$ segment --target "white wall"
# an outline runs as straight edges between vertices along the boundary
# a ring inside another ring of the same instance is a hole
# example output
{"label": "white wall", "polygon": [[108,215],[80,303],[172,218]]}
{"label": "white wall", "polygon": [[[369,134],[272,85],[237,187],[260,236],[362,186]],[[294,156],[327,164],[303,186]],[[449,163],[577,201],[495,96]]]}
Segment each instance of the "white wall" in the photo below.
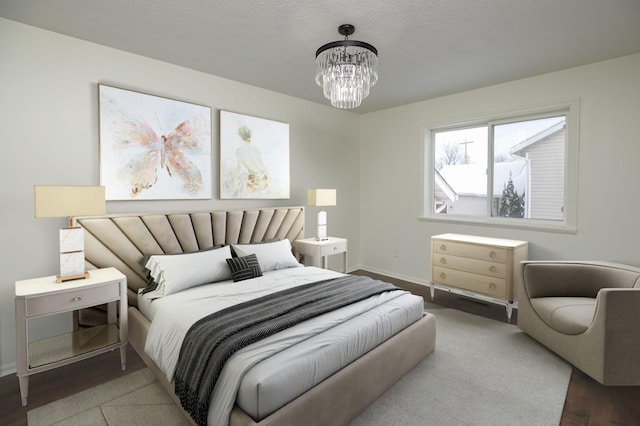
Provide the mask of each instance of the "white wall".
{"label": "white wall", "polygon": [[[182,211],[240,207],[305,205],[307,188],[337,188],[338,206],[329,208],[330,234],[349,238],[350,263],[358,262],[359,238],[359,117],[352,113],[313,103],[214,76],[45,31],[0,18],[0,106],[2,161],[0,169],[0,267],[0,376],[15,371],[14,281],[57,274],[58,229],[65,225],[65,219],[35,219],[33,208],[33,184],[99,184],[99,156],[97,84],[101,83],[209,106],[213,108],[213,180],[214,196],[213,200],[163,202],[159,201],[107,202],[107,212]],[[291,200],[219,201],[218,134],[218,109],[228,110],[290,123]],[[313,236],[316,222],[316,208],[308,208],[306,235]],[[340,262],[331,267],[342,268]]]}
{"label": "white wall", "polygon": [[[361,124],[361,261],[364,268],[426,284],[430,276],[429,257],[429,240],[432,235],[449,232],[526,240],[530,242],[530,259],[600,259],[640,265],[639,189],[640,173],[640,54],[616,59],[408,105],[363,116]],[[579,159],[577,206],[577,233],[573,235],[481,226],[418,221],[422,208],[422,129],[447,123],[463,122],[479,117],[570,101],[579,98]]]}

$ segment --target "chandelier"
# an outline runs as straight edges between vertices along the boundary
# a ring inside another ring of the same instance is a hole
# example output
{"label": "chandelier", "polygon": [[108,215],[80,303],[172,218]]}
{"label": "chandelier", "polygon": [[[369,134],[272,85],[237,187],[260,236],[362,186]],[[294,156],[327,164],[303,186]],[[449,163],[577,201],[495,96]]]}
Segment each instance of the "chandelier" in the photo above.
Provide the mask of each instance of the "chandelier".
{"label": "chandelier", "polygon": [[338,27],[338,32],[345,37],[344,40],[336,41],[321,46],[316,52],[316,83],[323,88],[324,96],[331,101],[332,106],[344,109],[355,108],[359,106],[364,98],[368,97],[370,89],[378,80],[378,53],[376,47],[361,41],[349,40],[348,37],[356,31],[354,25],[346,24]]}

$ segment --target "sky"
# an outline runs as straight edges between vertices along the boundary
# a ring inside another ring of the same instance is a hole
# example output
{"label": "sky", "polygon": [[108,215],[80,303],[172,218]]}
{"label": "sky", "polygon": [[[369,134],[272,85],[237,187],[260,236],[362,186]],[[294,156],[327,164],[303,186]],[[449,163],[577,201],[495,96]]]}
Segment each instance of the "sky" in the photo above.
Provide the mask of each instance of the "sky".
{"label": "sky", "polygon": [[[488,125],[481,126],[457,130],[437,132],[435,139],[435,159],[440,157],[438,150],[449,143],[464,143],[461,147],[461,153],[464,158],[465,149],[469,163],[472,164],[478,163],[486,165],[488,137]],[[506,155],[511,147],[564,120],[565,116],[554,117],[495,125],[494,136],[495,141],[494,156]]]}

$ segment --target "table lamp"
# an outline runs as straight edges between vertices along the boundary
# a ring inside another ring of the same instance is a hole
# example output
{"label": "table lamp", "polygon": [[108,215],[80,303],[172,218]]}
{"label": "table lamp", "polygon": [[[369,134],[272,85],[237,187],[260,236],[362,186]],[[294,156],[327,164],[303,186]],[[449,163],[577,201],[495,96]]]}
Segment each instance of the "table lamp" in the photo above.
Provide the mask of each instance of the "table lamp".
{"label": "table lamp", "polygon": [[323,207],[328,206],[336,206],[336,189],[308,189],[308,206],[320,206],[320,211],[318,212],[317,229],[317,233],[316,240],[327,240],[327,214]]}
{"label": "table lamp", "polygon": [[69,226],[60,230],[60,274],[55,281],[59,283],[70,280],[88,278],[90,273],[85,271],[84,256],[84,230],[75,224],[74,216],[87,215],[98,215],[105,214],[106,209],[105,202],[105,188],[101,186],[57,186],[35,185],[34,190],[34,209],[36,218],[69,217]]}

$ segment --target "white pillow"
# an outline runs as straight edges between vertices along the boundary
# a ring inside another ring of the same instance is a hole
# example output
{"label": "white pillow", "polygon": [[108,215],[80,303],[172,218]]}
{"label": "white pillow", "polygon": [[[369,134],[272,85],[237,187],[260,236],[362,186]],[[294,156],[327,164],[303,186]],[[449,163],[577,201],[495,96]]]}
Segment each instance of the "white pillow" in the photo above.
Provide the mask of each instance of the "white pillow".
{"label": "white pillow", "polygon": [[279,241],[266,243],[252,244],[232,245],[234,251],[238,257],[243,257],[252,254],[256,254],[262,272],[266,272],[279,269],[302,266],[296,259],[292,252],[290,240],[284,239]]}
{"label": "white pillow", "polygon": [[186,289],[208,283],[232,279],[231,271],[226,262],[227,258],[231,257],[231,251],[229,245],[220,248],[191,253],[163,255],[154,255],[150,257],[145,266],[149,271],[150,275],[157,284],[156,288],[149,297],[156,298],[179,292]]}

